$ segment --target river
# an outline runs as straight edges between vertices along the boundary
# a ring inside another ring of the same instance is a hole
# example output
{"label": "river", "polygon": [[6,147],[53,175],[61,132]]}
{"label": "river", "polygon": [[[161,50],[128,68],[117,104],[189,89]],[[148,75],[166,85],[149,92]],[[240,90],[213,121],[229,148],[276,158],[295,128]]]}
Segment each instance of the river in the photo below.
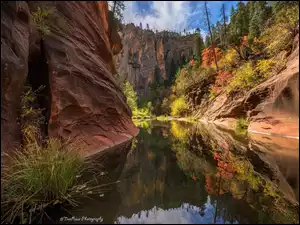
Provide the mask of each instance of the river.
{"label": "river", "polygon": [[74,209],[68,209],[69,213],[56,213],[53,219],[58,221],[61,216],[79,218],[100,218],[99,223],[184,223],[210,223],[214,224],[233,223],[299,223],[299,199],[299,155],[298,140],[279,137],[266,136],[259,134],[250,134],[246,137],[237,136],[234,132],[230,132],[217,127],[212,124],[199,124],[176,121],[163,122],[155,121],[145,121],[140,124],[140,134],[130,143],[102,153],[98,156],[93,156],[106,170],[107,175],[102,176],[101,182],[108,182],[119,181],[102,194],[91,198],[82,200],[80,206]]}

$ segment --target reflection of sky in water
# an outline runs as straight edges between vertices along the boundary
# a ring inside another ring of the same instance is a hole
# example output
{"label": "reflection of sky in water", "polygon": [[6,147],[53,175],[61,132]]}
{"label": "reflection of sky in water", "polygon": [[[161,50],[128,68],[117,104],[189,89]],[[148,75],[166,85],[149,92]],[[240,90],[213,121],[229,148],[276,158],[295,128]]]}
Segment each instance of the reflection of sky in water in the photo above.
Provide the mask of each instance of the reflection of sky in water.
{"label": "reflection of sky in water", "polygon": [[[183,203],[180,208],[173,208],[165,210],[155,206],[150,210],[143,210],[136,214],[133,214],[131,218],[127,218],[123,216],[118,217],[115,223],[126,224],[167,224],[167,223],[172,224],[202,224],[213,223],[214,219],[214,214],[215,210],[214,206],[210,202],[209,196],[205,206],[205,211],[204,209],[205,215],[202,217],[200,214],[200,208],[196,206],[191,205],[187,203]],[[224,222],[223,218],[217,218],[216,224],[227,224],[230,222]],[[237,222],[233,223],[237,225]]]}

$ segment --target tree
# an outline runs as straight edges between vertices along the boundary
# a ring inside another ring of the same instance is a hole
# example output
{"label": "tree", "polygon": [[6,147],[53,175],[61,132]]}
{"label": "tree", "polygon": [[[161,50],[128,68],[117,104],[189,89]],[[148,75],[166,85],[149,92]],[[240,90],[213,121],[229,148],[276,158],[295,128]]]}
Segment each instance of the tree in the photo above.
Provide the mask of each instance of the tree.
{"label": "tree", "polygon": [[140,21],[140,28],[143,29],[142,27],[142,23]]}
{"label": "tree", "polygon": [[258,37],[261,33],[263,31],[264,25],[269,17],[271,12],[271,8],[268,6],[266,1],[257,1],[250,4],[249,5],[250,10],[249,14],[250,18],[249,31],[249,39],[252,40],[256,37]]}
{"label": "tree", "polygon": [[211,40],[209,36],[207,35],[206,34],[205,42],[205,46],[206,48],[210,47],[211,43]]}
{"label": "tree", "polygon": [[201,61],[201,53],[204,48],[205,48],[203,40],[201,35],[199,34],[201,33],[195,33],[194,36],[194,42],[193,51],[193,55],[195,55],[198,60]]}
{"label": "tree", "polygon": [[146,24],[147,30],[149,30],[149,24],[148,23]]}
{"label": "tree", "polygon": [[227,34],[226,30],[227,32],[226,28],[227,18],[225,12],[225,4],[222,4],[221,12],[222,16],[223,27],[222,32],[222,45],[225,46],[227,45]]}
{"label": "tree", "polygon": [[216,67],[217,72],[218,70],[218,68],[216,55],[214,47],[214,44],[212,32],[210,22],[210,15],[207,5],[207,1],[205,1],[204,4],[205,17],[204,20],[206,26],[207,26],[210,36],[211,42],[213,46],[212,45],[213,49],[213,53]]}
{"label": "tree", "polygon": [[125,6],[124,1],[113,1],[112,12],[111,10],[111,15],[110,19],[112,26],[110,26],[109,36],[111,36],[112,30],[114,28],[119,28],[119,25],[123,19],[123,12],[125,8]]}

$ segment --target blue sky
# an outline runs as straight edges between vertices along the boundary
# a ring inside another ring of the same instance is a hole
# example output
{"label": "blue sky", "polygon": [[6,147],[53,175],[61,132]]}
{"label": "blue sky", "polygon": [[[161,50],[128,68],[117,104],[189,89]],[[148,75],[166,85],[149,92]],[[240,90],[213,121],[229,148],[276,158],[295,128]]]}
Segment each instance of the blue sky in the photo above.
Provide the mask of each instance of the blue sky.
{"label": "blue sky", "polygon": [[[139,25],[141,21],[144,29],[146,28],[146,24],[149,24],[150,29],[164,30],[165,29],[178,32],[182,32],[185,28],[188,31],[192,32],[198,27],[200,28],[203,36],[206,36],[207,30],[203,23],[203,1],[125,1],[124,22],[125,24],[129,23],[133,23]],[[232,6],[236,7],[238,1],[208,1],[208,7],[211,12],[211,19],[214,25],[219,18],[220,20],[220,10],[223,3],[225,4],[226,12],[229,18],[230,11]]]}

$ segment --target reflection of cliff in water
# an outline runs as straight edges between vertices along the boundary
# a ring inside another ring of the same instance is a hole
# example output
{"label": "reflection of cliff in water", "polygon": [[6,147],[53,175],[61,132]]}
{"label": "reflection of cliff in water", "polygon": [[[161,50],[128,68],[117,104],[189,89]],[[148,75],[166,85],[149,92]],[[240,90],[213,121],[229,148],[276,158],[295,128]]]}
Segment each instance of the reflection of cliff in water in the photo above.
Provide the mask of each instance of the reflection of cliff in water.
{"label": "reflection of cliff in water", "polygon": [[[206,218],[211,215],[205,215],[207,198],[209,194],[215,210],[212,222],[225,221],[248,223],[289,221],[294,223],[294,218],[298,220],[293,207],[287,207],[288,203],[277,190],[277,185],[286,196],[296,204],[297,198],[294,194],[281,169],[271,155],[263,151],[271,146],[260,145],[254,140],[241,138],[221,130],[212,125],[204,125],[199,124],[195,126],[182,122],[176,122],[172,121],[169,127],[171,132],[166,135],[166,127],[152,127],[150,134],[141,129],[136,148],[129,155],[118,185],[122,198],[122,203],[119,209],[119,222],[146,221],[152,221],[149,216],[152,212],[154,206],[158,207],[161,213],[167,210],[180,208],[184,202],[201,209],[198,213]],[[135,220],[133,215],[138,216],[139,220]],[[144,213],[144,220],[140,217]]]}
{"label": "reflection of cliff in water", "polygon": [[[184,166],[184,170],[188,173],[194,172],[192,176],[196,177],[200,174],[206,174],[206,189],[213,200],[215,196],[218,203],[220,197],[226,195],[231,195],[225,204],[227,213],[233,210],[241,210],[250,214],[251,210],[244,210],[243,208],[247,207],[254,208],[253,213],[257,214],[247,218],[260,218],[261,221],[293,221],[292,216],[298,221],[298,192],[299,180],[298,176],[299,172],[299,161],[298,142],[291,141],[289,146],[282,147],[281,138],[273,137],[269,138],[269,143],[264,142],[260,142],[258,137],[253,136],[247,139],[241,139],[232,134],[218,129],[215,125],[211,124],[204,125],[198,124],[191,129],[184,142],[175,141],[173,148],[176,152],[178,160]],[[232,198],[244,201],[242,209],[241,206],[229,207]],[[239,222],[248,217],[235,218]],[[236,216],[241,215],[241,213],[230,213]],[[285,150],[285,155],[281,153]],[[216,165],[215,170],[212,165]],[[198,169],[192,170],[193,167]]]}
{"label": "reflection of cliff in water", "polygon": [[[176,121],[168,123],[149,122],[141,128],[138,137],[133,142],[133,147],[129,150],[130,146],[125,146],[103,152],[92,160],[100,169],[105,168],[109,174],[98,180],[102,183],[120,180],[118,184],[110,186],[110,190],[102,196],[95,196],[82,202],[77,210],[72,210],[71,214],[78,217],[85,216],[97,218],[101,216],[105,223],[229,223],[298,223],[298,195],[294,195],[299,188],[298,169],[299,154],[297,142],[289,141],[289,143],[275,137],[256,136],[252,135],[246,139],[220,129],[213,125],[194,124]],[[84,179],[89,179],[88,173]]]}

